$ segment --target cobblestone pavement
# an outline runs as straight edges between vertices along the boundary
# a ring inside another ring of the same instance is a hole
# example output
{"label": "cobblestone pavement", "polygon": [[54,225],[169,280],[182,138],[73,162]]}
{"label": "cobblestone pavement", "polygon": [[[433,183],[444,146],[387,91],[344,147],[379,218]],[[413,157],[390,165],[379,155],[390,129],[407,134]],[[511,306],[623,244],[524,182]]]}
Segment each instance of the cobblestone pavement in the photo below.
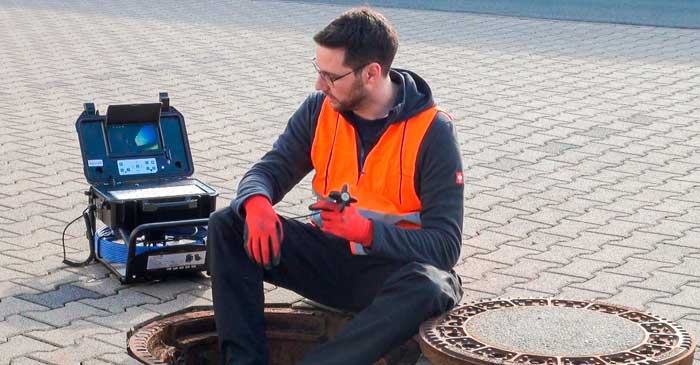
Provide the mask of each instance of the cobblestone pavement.
{"label": "cobblestone pavement", "polygon": [[[430,82],[440,103],[455,115],[465,166],[466,189],[463,249],[458,271],[463,278],[467,300],[504,296],[553,296],[584,299],[596,298],[636,307],[676,320],[698,336],[700,330],[700,31],[691,30],[522,19],[457,13],[385,9],[401,34],[401,49],[395,65],[415,70]],[[339,6],[265,1],[206,2],[108,1],[98,3],[0,0],[0,321],[0,364],[132,363],[125,351],[125,330],[152,317],[189,306],[211,304],[211,293],[206,277],[122,286],[98,264],[76,270],[62,265],[61,230],[86,206],[85,182],[74,124],[84,102],[94,101],[101,111],[109,104],[156,101],[158,91],[169,91],[172,103],[186,116],[197,177],[220,189],[219,207],[228,204],[243,173],[273,142],[295,108],[312,89],[315,73],[309,61],[313,53],[312,35],[344,8]],[[303,214],[311,198],[308,179],[276,207],[283,214]],[[79,224],[68,229],[68,255],[83,259],[88,250]],[[269,286],[268,301],[295,301],[295,295]]]}

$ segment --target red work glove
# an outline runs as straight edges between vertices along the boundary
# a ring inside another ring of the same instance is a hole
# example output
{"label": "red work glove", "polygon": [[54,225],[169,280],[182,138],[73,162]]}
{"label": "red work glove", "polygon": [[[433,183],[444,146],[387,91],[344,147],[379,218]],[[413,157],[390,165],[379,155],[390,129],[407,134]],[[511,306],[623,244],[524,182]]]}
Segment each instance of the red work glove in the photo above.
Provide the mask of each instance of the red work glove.
{"label": "red work glove", "polygon": [[362,216],[353,206],[346,206],[341,213],[339,209],[339,205],[334,202],[321,200],[310,206],[311,210],[320,210],[322,224],[319,228],[323,231],[348,240],[348,241],[360,243],[365,248],[370,247],[373,239],[373,226],[371,220]]}
{"label": "red work glove", "polygon": [[281,245],[283,238],[283,228],[280,220],[273,208],[270,201],[265,196],[259,195],[254,195],[246,200],[243,204],[246,214],[243,242],[247,255],[254,261],[266,269],[269,269],[279,264],[280,259]]}

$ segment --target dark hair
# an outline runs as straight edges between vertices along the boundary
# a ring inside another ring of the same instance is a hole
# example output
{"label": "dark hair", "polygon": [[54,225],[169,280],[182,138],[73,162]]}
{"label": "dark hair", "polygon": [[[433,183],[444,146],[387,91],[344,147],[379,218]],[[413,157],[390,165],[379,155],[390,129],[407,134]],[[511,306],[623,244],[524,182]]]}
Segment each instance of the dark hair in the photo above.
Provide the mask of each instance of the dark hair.
{"label": "dark hair", "polygon": [[328,48],[342,48],[346,50],[344,64],[354,69],[373,62],[378,62],[381,66],[383,75],[387,75],[398,48],[398,35],[386,18],[378,12],[368,7],[359,7],[347,11],[338,17],[316,34],[313,38],[318,45]]}

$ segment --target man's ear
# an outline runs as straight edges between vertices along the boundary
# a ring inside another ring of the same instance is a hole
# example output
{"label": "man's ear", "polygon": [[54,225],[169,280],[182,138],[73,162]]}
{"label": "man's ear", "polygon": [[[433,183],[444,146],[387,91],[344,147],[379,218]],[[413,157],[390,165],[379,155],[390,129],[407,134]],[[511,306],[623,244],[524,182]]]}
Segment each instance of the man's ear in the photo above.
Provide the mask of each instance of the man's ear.
{"label": "man's ear", "polygon": [[382,78],[382,71],[381,66],[378,62],[369,63],[366,67],[368,80],[367,81],[371,83],[378,83]]}

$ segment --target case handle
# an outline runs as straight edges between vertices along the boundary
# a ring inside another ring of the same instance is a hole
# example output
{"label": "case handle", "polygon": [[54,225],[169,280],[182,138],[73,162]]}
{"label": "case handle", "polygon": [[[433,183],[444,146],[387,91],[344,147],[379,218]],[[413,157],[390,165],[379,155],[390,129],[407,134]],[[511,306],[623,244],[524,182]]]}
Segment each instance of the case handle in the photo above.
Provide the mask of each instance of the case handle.
{"label": "case handle", "polygon": [[192,209],[197,208],[198,204],[197,200],[187,198],[181,201],[161,202],[150,202],[146,200],[142,201],[143,212],[155,212],[161,209],[167,208],[168,209]]}

